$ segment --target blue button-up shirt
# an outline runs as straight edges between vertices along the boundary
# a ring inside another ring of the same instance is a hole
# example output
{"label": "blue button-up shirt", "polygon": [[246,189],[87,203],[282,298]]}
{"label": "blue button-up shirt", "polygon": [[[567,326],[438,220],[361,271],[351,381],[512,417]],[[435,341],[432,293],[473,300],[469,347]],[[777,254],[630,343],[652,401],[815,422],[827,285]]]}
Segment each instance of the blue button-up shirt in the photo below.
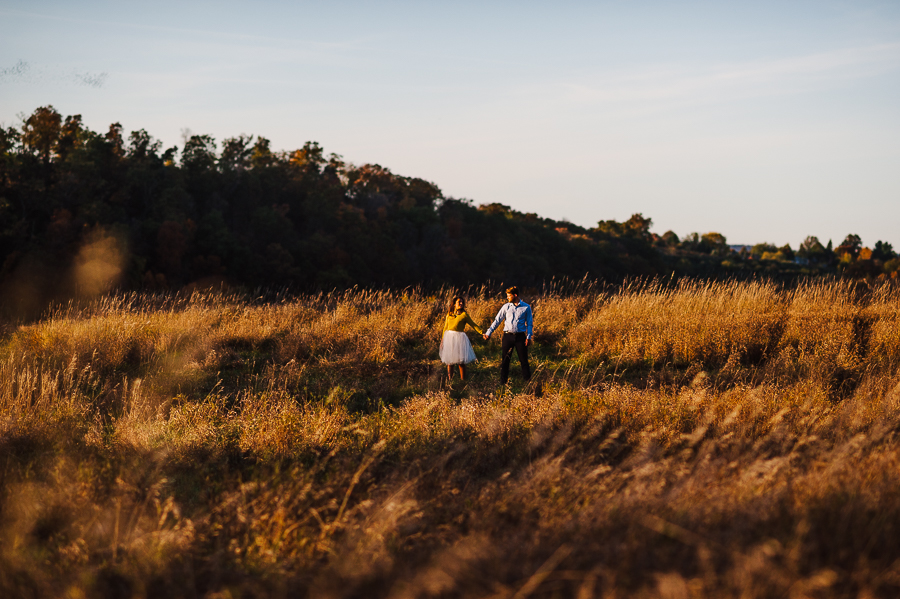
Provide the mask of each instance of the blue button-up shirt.
{"label": "blue button-up shirt", "polygon": [[533,331],[533,314],[530,306],[520,299],[517,305],[511,302],[502,306],[493,322],[486,332],[486,336],[490,336],[497,327],[504,322],[504,333],[517,333],[522,332],[526,333],[527,339],[531,339]]}

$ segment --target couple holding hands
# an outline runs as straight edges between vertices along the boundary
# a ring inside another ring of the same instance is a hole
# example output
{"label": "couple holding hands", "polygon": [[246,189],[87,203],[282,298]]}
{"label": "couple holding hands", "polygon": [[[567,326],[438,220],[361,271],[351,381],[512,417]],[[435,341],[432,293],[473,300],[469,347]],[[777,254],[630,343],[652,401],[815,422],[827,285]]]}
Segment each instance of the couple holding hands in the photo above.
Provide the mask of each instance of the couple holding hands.
{"label": "couple holding hands", "polygon": [[447,365],[448,377],[452,379],[453,366],[458,365],[461,379],[465,379],[466,365],[478,359],[464,330],[467,323],[487,340],[497,327],[503,322],[503,334],[501,344],[501,366],[500,370],[501,386],[507,382],[512,351],[515,347],[521,366],[524,380],[530,380],[530,370],[527,353],[527,348],[531,343],[533,331],[533,314],[530,306],[519,298],[517,286],[506,289],[507,303],[502,306],[490,327],[484,333],[466,312],[464,299],[459,296],[453,298],[445,319],[440,350],[440,357],[443,363]]}

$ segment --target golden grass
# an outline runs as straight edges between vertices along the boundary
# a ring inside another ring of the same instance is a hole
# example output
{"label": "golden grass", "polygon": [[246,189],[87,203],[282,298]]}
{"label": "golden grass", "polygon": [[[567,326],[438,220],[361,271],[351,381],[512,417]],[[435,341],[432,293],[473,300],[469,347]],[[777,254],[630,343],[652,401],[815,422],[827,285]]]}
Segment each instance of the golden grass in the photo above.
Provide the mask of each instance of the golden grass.
{"label": "golden grass", "polygon": [[[388,596],[892,597],[900,586],[900,446],[899,293],[891,286],[865,290],[844,282],[811,283],[791,290],[759,282],[632,285],[608,294],[532,297],[537,326],[534,381],[504,390],[496,387],[497,343],[474,342],[481,361],[466,386],[445,384],[436,351],[448,294],[359,290],[268,302],[211,294],[186,297],[122,296],[60,310],[9,335],[0,351],[0,593],[4,596]],[[484,294],[469,299],[469,314],[486,326],[501,302]]]}

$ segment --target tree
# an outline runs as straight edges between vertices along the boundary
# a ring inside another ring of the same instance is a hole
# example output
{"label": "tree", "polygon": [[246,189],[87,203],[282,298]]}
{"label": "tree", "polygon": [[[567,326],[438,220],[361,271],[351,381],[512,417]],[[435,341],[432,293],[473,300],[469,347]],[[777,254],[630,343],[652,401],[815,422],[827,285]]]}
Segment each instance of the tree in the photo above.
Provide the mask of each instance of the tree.
{"label": "tree", "polygon": [[618,237],[624,234],[622,224],[614,220],[603,220],[598,222],[596,230],[607,235]]}
{"label": "tree", "polygon": [[787,261],[794,261],[795,254],[789,244],[785,244],[783,247],[779,248],[778,252],[782,255],[783,259]]}
{"label": "tree", "polygon": [[49,166],[52,158],[58,147],[62,121],[61,116],[51,105],[37,108],[25,121],[22,128],[23,132],[22,139],[24,146],[34,154],[40,157],[45,166]]}
{"label": "tree", "polygon": [[181,158],[182,166],[190,170],[210,170],[214,168],[216,163],[216,145],[214,139],[208,135],[193,135],[186,142]]}
{"label": "tree", "polygon": [[652,219],[643,217],[642,213],[634,213],[628,220],[623,223],[623,228],[626,234],[627,235],[645,239],[649,238],[650,232],[650,228],[652,224]]}
{"label": "tree", "polygon": [[270,141],[262,137],[257,137],[257,141],[254,145],[250,159],[250,163],[254,169],[264,169],[273,166],[277,160],[270,148]]}
{"label": "tree", "polygon": [[710,253],[714,255],[722,256],[726,255],[730,252],[730,248],[727,245],[726,237],[720,233],[716,232],[709,232],[701,236],[700,244],[703,249],[704,253]]}
{"label": "tree", "polygon": [[858,258],[862,245],[861,238],[855,234],[849,234],[839,246],[834,251],[840,258],[848,254],[852,260],[856,260]]}
{"label": "tree", "polygon": [[643,239],[649,239],[650,234],[649,230],[652,223],[652,219],[643,217],[642,213],[635,213],[627,220],[620,223],[614,220],[598,221],[597,231],[616,237],[631,237]]}
{"label": "tree", "polygon": [[701,244],[700,235],[696,232],[692,232],[687,235],[681,240],[680,245],[681,249],[692,251],[702,251]]}
{"label": "tree", "polygon": [[113,155],[120,157],[124,156],[124,140],[122,134],[122,125],[117,122],[111,124],[105,138],[110,145]]}
{"label": "tree", "polygon": [[9,184],[8,177],[12,167],[16,160],[15,152],[21,137],[17,130],[13,127],[5,128],[0,125],[0,188]]}
{"label": "tree", "polygon": [[874,246],[872,253],[872,258],[884,262],[892,259],[897,256],[890,243],[881,241],[877,241]]}
{"label": "tree", "polygon": [[820,264],[826,262],[830,253],[821,243],[817,237],[813,236],[808,236],[800,245],[797,252],[798,256],[814,264]]}
{"label": "tree", "polygon": [[142,160],[149,157],[156,157],[161,147],[161,142],[152,138],[143,128],[139,130],[131,132],[129,139],[129,148],[127,154],[128,157],[135,160]]}
{"label": "tree", "polygon": [[221,155],[219,159],[219,167],[223,172],[236,171],[243,171],[250,167],[250,158],[253,153],[253,148],[250,144],[253,137],[243,134],[238,137],[228,138],[224,140]]}
{"label": "tree", "polygon": [[0,155],[5,156],[12,153],[21,136],[13,127],[7,128],[0,127]]}
{"label": "tree", "polygon": [[83,145],[85,135],[85,131],[82,125],[82,115],[66,116],[65,122],[62,126],[58,142],[57,151],[61,159],[65,160],[70,153]]}
{"label": "tree", "polygon": [[754,258],[759,259],[766,253],[776,253],[779,249],[773,244],[764,242],[753,245],[750,250],[750,253]]}
{"label": "tree", "polygon": [[323,150],[317,142],[306,142],[302,148],[291,153],[289,161],[292,167],[298,168],[304,171],[314,171],[318,173],[326,162],[324,157]]}

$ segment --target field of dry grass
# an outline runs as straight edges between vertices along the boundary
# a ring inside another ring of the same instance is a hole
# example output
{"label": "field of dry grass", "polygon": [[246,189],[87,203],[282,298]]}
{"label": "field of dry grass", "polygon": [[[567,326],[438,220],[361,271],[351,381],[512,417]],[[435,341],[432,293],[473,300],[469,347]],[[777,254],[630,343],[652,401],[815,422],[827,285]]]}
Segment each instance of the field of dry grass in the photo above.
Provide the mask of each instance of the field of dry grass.
{"label": "field of dry grass", "polygon": [[[118,296],[57,310],[38,322],[11,329],[0,345],[0,596],[7,597],[896,597],[900,590],[900,289],[820,281],[789,290],[765,283],[640,284],[602,293],[590,290],[530,297],[537,318],[531,383],[520,381],[514,357],[511,386],[498,388],[499,341],[471,337],[480,359],[466,384],[449,383],[436,354],[448,294],[355,291],[262,301],[238,295]],[[502,301],[483,292],[469,299],[469,314],[486,325]]]}

